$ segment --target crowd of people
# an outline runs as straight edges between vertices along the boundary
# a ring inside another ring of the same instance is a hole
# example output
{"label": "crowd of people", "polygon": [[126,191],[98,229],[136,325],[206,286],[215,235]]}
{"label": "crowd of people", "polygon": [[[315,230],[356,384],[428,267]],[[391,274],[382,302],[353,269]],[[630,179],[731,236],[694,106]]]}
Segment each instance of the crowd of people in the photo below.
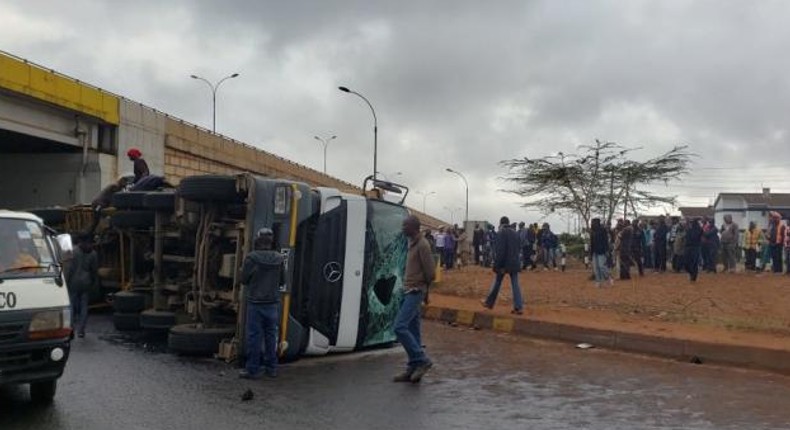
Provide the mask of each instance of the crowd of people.
{"label": "crowd of people", "polygon": [[[465,230],[457,225],[439,228],[435,233],[430,230],[425,230],[424,234],[440,266],[446,270],[457,268],[472,264],[490,267],[495,260],[496,248],[496,243],[499,233],[492,225],[482,226],[478,222],[475,226],[471,239]],[[519,243],[519,259],[522,270],[537,270],[539,265],[545,270],[564,270],[564,264],[566,251],[558,236],[552,231],[549,223],[527,225],[523,222],[517,223],[508,223],[508,227],[516,233]]]}
{"label": "crowd of people", "polygon": [[663,216],[654,221],[631,221],[627,219],[618,220],[614,229],[606,229],[599,219],[593,219],[589,233],[589,252],[597,285],[601,286],[603,282],[612,282],[608,271],[617,267],[620,279],[630,279],[632,267],[642,277],[646,269],[661,273],[670,270],[678,273],[686,271],[692,283],[697,280],[700,270],[707,273],[716,273],[720,262],[724,272],[734,273],[743,257],[745,270],[760,272],[768,270],[774,273],[790,273],[790,230],[777,212],[770,212],[767,228],[759,229],[753,221],[743,233],[730,215],[725,215],[723,225],[717,226],[713,218],[673,218],[668,222]]}

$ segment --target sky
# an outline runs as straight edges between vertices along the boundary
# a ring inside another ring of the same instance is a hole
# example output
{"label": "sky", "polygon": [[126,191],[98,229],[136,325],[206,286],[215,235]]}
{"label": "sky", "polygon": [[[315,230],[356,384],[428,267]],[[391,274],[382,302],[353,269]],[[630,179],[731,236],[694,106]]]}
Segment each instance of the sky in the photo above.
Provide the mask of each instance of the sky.
{"label": "sky", "polygon": [[[411,188],[407,204],[445,220],[459,222],[464,218],[465,186],[460,177],[446,171],[448,167],[462,173],[469,183],[469,219],[495,221],[505,214],[513,221],[549,221],[560,231],[574,228],[571,219],[522,209],[523,199],[508,193],[500,160],[571,152],[598,139],[641,149],[633,153],[635,159],[647,159],[684,144],[697,156],[686,178],[654,189],[678,197],[678,206],[712,205],[718,192],[790,192],[790,149],[788,129],[790,106],[790,2],[593,0],[539,1],[327,1],[91,0],[5,0],[0,3],[0,49],[210,129],[211,125],[211,92],[206,84],[190,78],[193,73],[214,82],[235,72],[240,76],[223,82],[217,93],[217,132],[322,171],[324,149],[314,137],[329,138],[327,172],[356,185],[373,171],[373,117],[363,99],[336,89],[343,85],[367,97],[378,117],[378,169],[384,177]],[[675,207],[660,207],[652,212],[678,213]]]}

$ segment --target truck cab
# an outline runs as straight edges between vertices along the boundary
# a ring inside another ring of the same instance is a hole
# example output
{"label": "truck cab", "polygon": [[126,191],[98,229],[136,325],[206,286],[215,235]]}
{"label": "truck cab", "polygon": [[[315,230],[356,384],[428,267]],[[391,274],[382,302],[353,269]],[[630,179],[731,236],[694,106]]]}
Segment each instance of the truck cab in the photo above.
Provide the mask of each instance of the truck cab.
{"label": "truck cab", "polygon": [[30,384],[31,400],[40,403],[48,403],[54,398],[58,379],[63,373],[68,356],[72,334],[70,302],[60,262],[62,255],[71,251],[71,241],[68,235],[53,237],[43,225],[41,219],[29,213],[0,210],[0,385]]}

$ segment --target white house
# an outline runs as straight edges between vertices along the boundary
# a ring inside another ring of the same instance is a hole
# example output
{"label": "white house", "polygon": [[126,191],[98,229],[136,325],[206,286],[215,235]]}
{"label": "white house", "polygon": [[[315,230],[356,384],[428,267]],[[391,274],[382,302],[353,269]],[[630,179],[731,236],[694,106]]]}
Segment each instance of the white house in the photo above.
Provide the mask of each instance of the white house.
{"label": "white house", "polygon": [[766,228],[768,223],[768,212],[773,211],[779,212],[783,219],[790,219],[790,193],[771,193],[769,188],[764,188],[762,193],[721,193],[717,196],[714,206],[714,217],[716,225],[722,225],[724,216],[728,214],[732,215],[733,221],[738,224],[741,229],[747,228],[750,222],[754,222],[758,228]]}

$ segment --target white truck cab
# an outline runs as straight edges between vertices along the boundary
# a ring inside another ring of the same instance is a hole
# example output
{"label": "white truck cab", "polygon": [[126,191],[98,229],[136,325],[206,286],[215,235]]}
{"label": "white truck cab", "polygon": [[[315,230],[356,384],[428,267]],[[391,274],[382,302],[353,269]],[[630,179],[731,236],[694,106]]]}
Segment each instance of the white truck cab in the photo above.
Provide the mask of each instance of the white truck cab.
{"label": "white truck cab", "polygon": [[56,392],[57,380],[62,374],[67,360],[72,336],[70,303],[62,269],[61,256],[71,251],[71,241],[68,235],[52,236],[37,216],[29,213],[0,210],[0,385],[21,384],[30,384],[31,400],[44,404],[52,400]]}

